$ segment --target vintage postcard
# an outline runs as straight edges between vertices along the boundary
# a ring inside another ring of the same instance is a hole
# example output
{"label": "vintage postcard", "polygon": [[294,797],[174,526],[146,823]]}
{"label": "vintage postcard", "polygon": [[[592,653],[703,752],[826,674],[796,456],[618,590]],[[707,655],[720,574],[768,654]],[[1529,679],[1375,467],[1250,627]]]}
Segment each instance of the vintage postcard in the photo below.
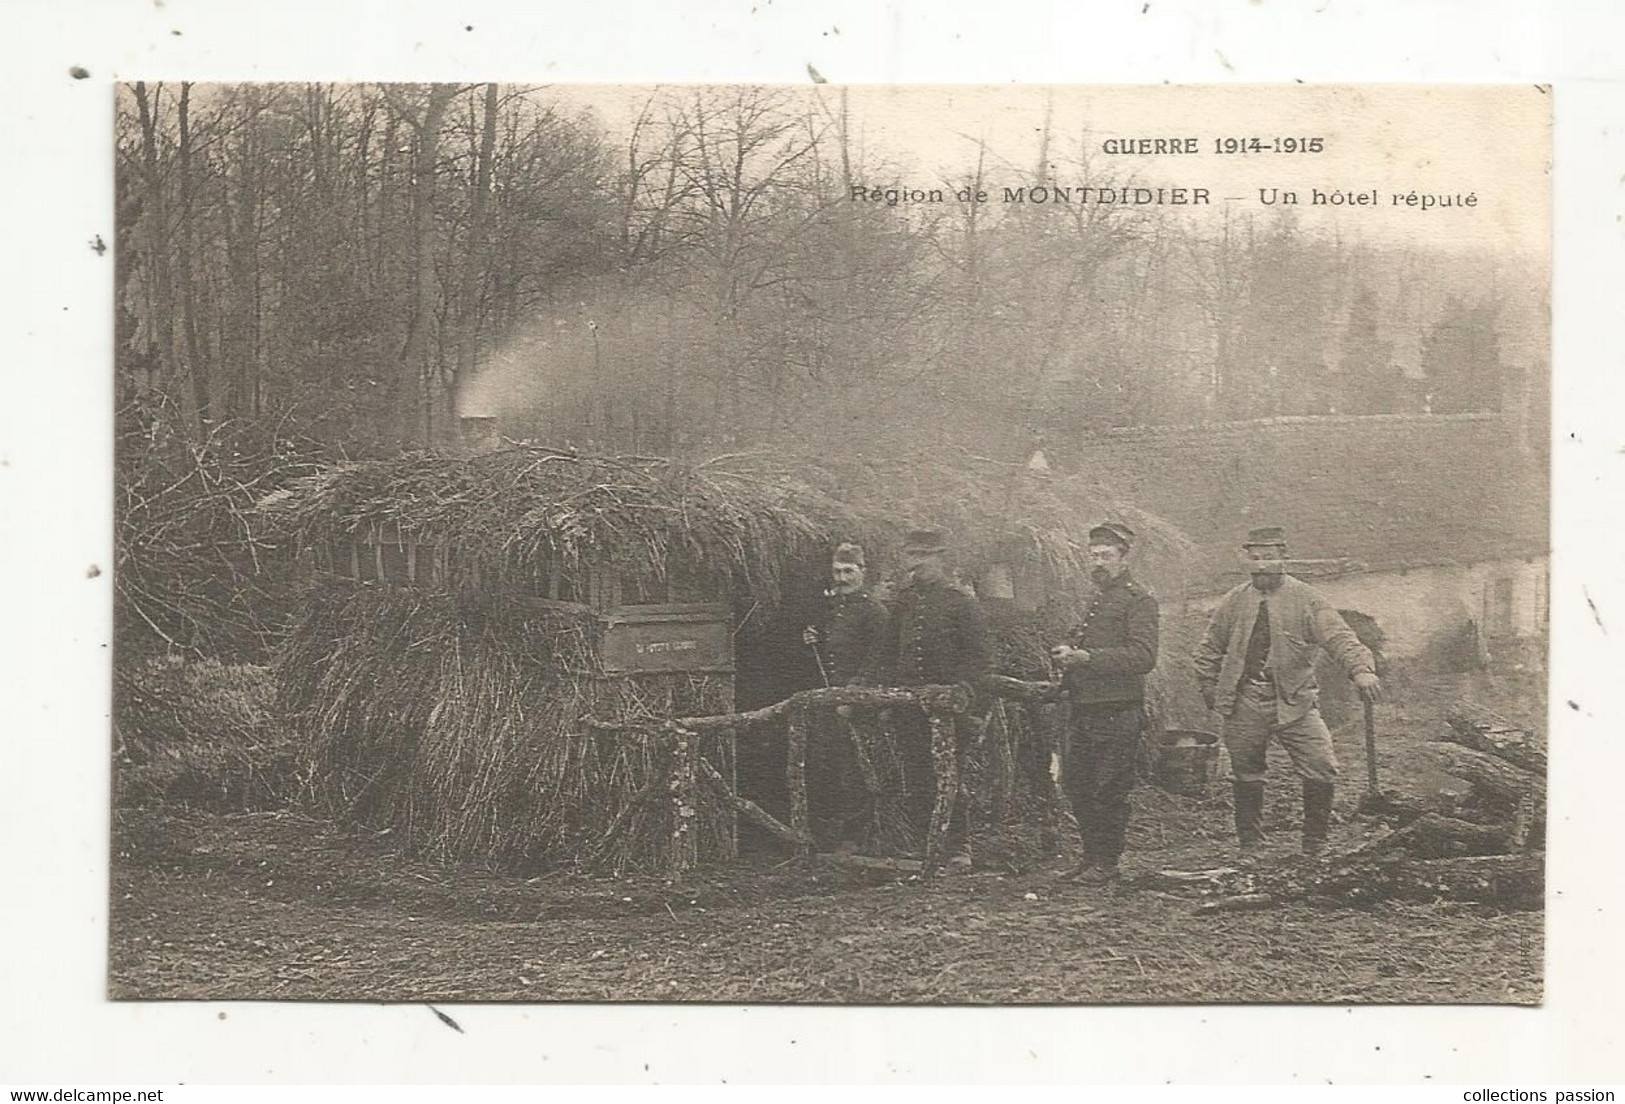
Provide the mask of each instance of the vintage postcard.
{"label": "vintage postcard", "polygon": [[115,640],[109,994],[118,999],[945,1004],[1241,1003],[1534,1004],[1543,999],[1550,381],[1550,94],[1542,85],[1081,86],[234,84],[142,81],[117,88]]}

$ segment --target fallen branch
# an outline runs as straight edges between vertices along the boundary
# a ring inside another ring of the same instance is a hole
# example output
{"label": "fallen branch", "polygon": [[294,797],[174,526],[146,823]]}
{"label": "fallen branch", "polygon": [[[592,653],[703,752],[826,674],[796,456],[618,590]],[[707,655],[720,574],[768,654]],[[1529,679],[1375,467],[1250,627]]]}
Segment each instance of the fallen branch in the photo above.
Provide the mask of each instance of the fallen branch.
{"label": "fallen branch", "polygon": [[1533,793],[1538,798],[1543,788],[1542,779],[1535,774],[1495,756],[1455,744],[1442,742],[1431,746],[1447,772],[1473,784],[1483,793],[1514,803]]}

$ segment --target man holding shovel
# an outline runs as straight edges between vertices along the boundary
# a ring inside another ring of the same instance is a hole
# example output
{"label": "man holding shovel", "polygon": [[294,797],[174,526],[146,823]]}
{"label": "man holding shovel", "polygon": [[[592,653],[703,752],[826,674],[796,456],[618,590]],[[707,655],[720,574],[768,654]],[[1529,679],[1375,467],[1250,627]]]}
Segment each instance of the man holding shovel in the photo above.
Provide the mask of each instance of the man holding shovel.
{"label": "man holding shovel", "polygon": [[1235,827],[1243,853],[1256,851],[1262,844],[1267,747],[1273,738],[1286,749],[1303,784],[1303,853],[1315,857],[1325,850],[1338,768],[1330,733],[1321,715],[1313,662],[1322,648],[1341,666],[1367,703],[1379,701],[1381,692],[1373,657],[1331,603],[1313,587],[1285,573],[1286,539],[1281,527],[1252,528],[1243,544],[1243,566],[1252,579],[1225,594],[1193,656],[1197,681],[1207,706],[1223,715],[1222,737],[1232,762]]}

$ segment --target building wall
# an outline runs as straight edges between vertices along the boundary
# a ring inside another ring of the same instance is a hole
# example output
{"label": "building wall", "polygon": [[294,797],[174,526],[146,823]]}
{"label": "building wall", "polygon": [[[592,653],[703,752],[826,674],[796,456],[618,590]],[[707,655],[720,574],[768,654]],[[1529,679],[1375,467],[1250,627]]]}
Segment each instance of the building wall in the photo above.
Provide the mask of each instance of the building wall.
{"label": "building wall", "polygon": [[1455,566],[1422,568],[1408,571],[1352,575],[1320,581],[1319,587],[1339,608],[1356,609],[1373,617],[1388,637],[1387,652],[1396,658],[1420,655],[1437,642],[1440,635],[1474,622],[1487,647],[1502,639],[1525,639],[1544,635],[1547,558],[1537,558]]}
{"label": "building wall", "polygon": [[[1429,656],[1472,631],[1492,657],[1499,643],[1543,638],[1546,631],[1548,558],[1543,556],[1520,560],[1503,560],[1476,564],[1416,568],[1402,571],[1364,572],[1309,581],[1340,609],[1358,610],[1374,619],[1386,637],[1385,653],[1391,660]],[[1205,614],[1217,605],[1217,596],[1197,603]]]}
{"label": "building wall", "polygon": [[1059,465],[1097,477],[1121,499],[1179,526],[1197,546],[1188,574],[1200,590],[1234,570],[1239,541],[1252,525],[1285,526],[1292,556],[1305,559],[1358,561],[1374,572],[1493,561],[1543,553],[1547,548],[1547,480],[1544,468],[1514,444],[1505,418],[1492,414],[1283,418],[1195,427],[1136,428],[1057,439],[1050,447]]}

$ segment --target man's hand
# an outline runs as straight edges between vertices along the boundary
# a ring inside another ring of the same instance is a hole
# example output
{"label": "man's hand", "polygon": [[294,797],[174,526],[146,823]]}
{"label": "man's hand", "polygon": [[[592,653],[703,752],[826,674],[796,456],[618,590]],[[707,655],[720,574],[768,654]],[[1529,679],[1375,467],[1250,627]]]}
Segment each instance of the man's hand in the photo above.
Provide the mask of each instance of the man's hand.
{"label": "man's hand", "polygon": [[1380,681],[1377,675],[1368,671],[1361,671],[1353,676],[1352,680],[1362,699],[1367,702],[1374,703],[1381,701],[1382,695]]}
{"label": "man's hand", "polygon": [[837,715],[844,719],[850,719],[853,713],[852,705],[840,704],[835,707],[835,711]]}
{"label": "man's hand", "polygon": [[1063,668],[1086,665],[1090,659],[1090,653],[1085,649],[1075,648],[1068,645],[1056,645],[1049,650],[1052,661]]}
{"label": "man's hand", "polygon": [[820,634],[817,628],[812,626],[808,626],[803,630],[802,637],[803,644],[809,646],[815,646],[820,643]]}

